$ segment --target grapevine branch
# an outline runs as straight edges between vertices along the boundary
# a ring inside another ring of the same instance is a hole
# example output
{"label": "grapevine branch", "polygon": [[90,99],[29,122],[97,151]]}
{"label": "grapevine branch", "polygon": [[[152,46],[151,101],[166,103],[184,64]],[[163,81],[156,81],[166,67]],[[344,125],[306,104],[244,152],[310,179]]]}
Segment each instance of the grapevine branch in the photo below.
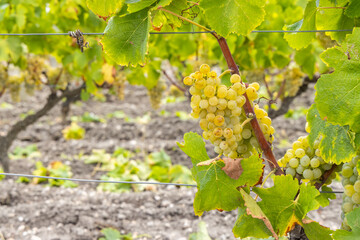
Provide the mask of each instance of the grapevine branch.
{"label": "grapevine branch", "polygon": [[178,84],[176,80],[175,80],[171,77],[169,75],[165,70],[161,71],[163,72],[164,76],[168,79],[170,83],[176,87],[181,91],[185,93],[188,91],[183,87]]}
{"label": "grapevine branch", "polygon": [[85,84],[73,90],[66,91],[59,96],[54,92],[51,92],[48,97],[45,105],[39,110],[35,114],[29,115],[24,119],[19,121],[13,125],[5,136],[0,136],[0,163],[3,165],[4,171],[9,172],[9,163],[7,153],[13,142],[16,138],[19,133],[24,130],[29,126],[34,123],[40,118],[49,112],[58,102],[64,98],[70,97],[74,95],[78,95],[85,86]]}
{"label": "grapevine branch", "polygon": [[[243,107],[245,111],[246,115],[250,115],[255,116],[250,122],[254,131],[255,135],[264,154],[265,158],[269,161],[271,170],[277,169],[275,171],[275,175],[280,175],[285,174],[279,166],[268,142],[267,142],[258,122],[252,106],[245,92],[244,97],[246,98],[246,102]],[[232,74],[239,74],[240,76],[239,70],[236,64],[228,46],[225,38],[221,37],[222,38],[217,38],[219,44],[227,63],[228,67],[232,70]]]}

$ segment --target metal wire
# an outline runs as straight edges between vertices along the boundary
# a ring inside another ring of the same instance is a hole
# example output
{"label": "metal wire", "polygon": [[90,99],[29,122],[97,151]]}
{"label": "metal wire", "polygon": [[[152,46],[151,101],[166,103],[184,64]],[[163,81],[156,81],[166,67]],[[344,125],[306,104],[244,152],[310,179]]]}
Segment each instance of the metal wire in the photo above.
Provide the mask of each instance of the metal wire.
{"label": "metal wire", "polygon": [[[139,184],[160,185],[165,185],[182,186],[193,187],[197,187],[197,185],[191,184],[171,183],[158,182],[140,181],[110,181],[104,180],[88,179],[84,179],[64,178],[57,177],[41,176],[24,174],[6,173],[0,173],[0,175],[9,176],[21,177],[36,178],[50,179],[59,180],[66,180],[80,182],[84,182],[105,183],[111,183],[132,184]],[[344,192],[340,191],[320,191],[320,193],[330,193],[341,194]]]}
{"label": "metal wire", "polygon": [[[253,33],[301,33],[322,32],[352,32],[352,29],[340,29],[338,30],[287,30],[255,30],[251,32]],[[69,36],[69,33],[0,33],[0,36]],[[150,32],[150,34],[158,35],[161,34],[167,35],[168,34],[192,34],[211,33],[215,33],[215,31],[189,31],[187,32]],[[104,35],[104,33],[83,33],[83,35]]]}
{"label": "metal wire", "polygon": [[6,173],[0,173],[0,175],[9,176],[23,177],[34,178],[55,179],[53,180],[66,180],[80,182],[86,182],[105,183],[112,183],[131,184],[142,184],[161,185],[167,185],[180,186],[197,187],[197,185],[190,184],[172,183],[157,182],[139,181],[110,181],[106,180],[86,179],[80,179],[68,178],[54,177],[44,176],[30,175],[24,174]]}

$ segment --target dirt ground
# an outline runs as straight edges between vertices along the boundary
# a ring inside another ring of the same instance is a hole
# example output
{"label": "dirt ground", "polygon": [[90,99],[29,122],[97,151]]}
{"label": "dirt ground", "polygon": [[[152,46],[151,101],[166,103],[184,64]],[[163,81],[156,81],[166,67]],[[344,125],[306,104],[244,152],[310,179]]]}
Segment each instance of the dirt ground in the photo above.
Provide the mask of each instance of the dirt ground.
{"label": "dirt ground", "polygon": [[[0,239],[27,239],[31,240],[46,239],[52,240],[81,239],[96,239],[101,236],[100,230],[105,227],[113,227],[124,233],[131,233],[135,236],[146,234],[138,239],[187,239],[191,233],[196,231],[199,218],[194,215],[192,205],[196,188],[158,187],[156,192],[149,192],[116,194],[96,191],[96,184],[88,184],[80,183],[78,188],[70,189],[15,183],[15,178],[8,178],[0,182]],[[61,130],[65,127],[61,122],[59,106],[55,107],[49,114],[23,132],[14,143],[11,149],[35,143],[42,154],[41,160],[45,165],[55,160],[63,161],[71,166],[74,178],[99,178],[103,174],[99,172],[94,176],[90,176],[94,166],[88,165],[79,160],[63,159],[64,155],[73,156],[83,152],[89,155],[93,149],[104,149],[111,154],[119,146],[133,151],[139,149],[148,153],[163,149],[171,156],[173,164],[181,164],[191,167],[191,163],[187,156],[177,148],[176,141],[182,141],[184,133],[190,131],[201,132],[196,120],[181,120],[174,115],[174,111],[190,111],[187,101],[163,105],[160,110],[166,110],[171,114],[167,117],[161,116],[151,109],[146,91],[141,87],[128,86],[126,90],[125,101],[120,101],[111,96],[106,102],[101,102],[90,100],[79,105],[72,105],[71,115],[81,115],[85,112],[91,112],[99,116],[121,110],[128,116],[133,118],[151,112],[151,121],[146,125],[126,122],[122,119],[113,118],[104,123],[80,123],[86,130],[85,139],[68,141],[62,138]],[[45,102],[47,92],[43,90],[42,94],[27,98],[19,103],[12,103],[7,95],[0,99],[0,104],[5,101],[14,105],[13,109],[0,109],[0,134],[4,134],[14,122],[18,120],[21,113],[39,109]],[[276,132],[275,146],[283,146],[274,150],[277,159],[287,150],[287,144],[304,134],[305,116],[296,119],[278,118],[273,121]],[[214,239],[234,239],[231,229],[236,219],[236,211],[229,213],[212,212],[204,214],[201,219],[207,223],[210,236]],[[312,212],[310,216],[324,225],[336,229],[340,224],[341,194],[328,208]],[[34,160],[11,160],[11,172],[30,174],[34,169]],[[302,97],[297,99],[292,108],[301,106],[308,107],[313,100],[314,91],[312,86]],[[341,189],[340,183],[335,183],[335,190]],[[208,147],[209,152],[214,155],[212,148]]]}

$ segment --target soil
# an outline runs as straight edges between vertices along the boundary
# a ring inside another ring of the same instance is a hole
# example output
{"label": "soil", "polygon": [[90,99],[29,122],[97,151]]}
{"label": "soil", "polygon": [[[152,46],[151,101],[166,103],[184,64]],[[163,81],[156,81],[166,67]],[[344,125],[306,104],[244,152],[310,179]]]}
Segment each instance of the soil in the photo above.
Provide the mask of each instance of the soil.
{"label": "soil", "polygon": [[[101,236],[100,229],[107,227],[114,227],[124,234],[131,233],[141,239],[187,239],[192,232],[196,232],[199,218],[194,215],[192,204],[196,189],[183,187],[179,188],[171,186],[157,187],[156,191],[134,192],[119,194],[96,191],[96,184],[79,183],[79,187],[72,189],[17,183],[14,178],[7,178],[0,182],[0,238],[33,240],[44,239],[54,240],[59,239],[97,239]],[[17,146],[36,144],[42,155],[40,160],[46,165],[55,160],[63,161],[71,166],[74,178],[98,179],[103,173],[99,172],[91,176],[94,166],[88,165],[73,157],[81,153],[90,154],[93,149],[104,149],[111,154],[118,146],[134,151],[149,153],[163,149],[171,156],[173,164],[182,164],[191,168],[191,163],[187,156],[177,148],[176,141],[182,141],[184,133],[191,131],[202,132],[196,120],[181,120],[173,114],[177,111],[190,111],[187,101],[162,105],[160,109],[169,112],[169,117],[160,116],[158,111],[152,110],[146,90],[142,87],[128,86],[125,93],[125,100],[121,101],[110,95],[105,102],[92,100],[72,105],[71,115],[80,116],[87,111],[103,117],[110,113],[121,110],[128,116],[133,118],[150,113],[151,119],[148,124],[129,122],[116,118],[108,119],[106,123],[80,123],[86,130],[85,139],[67,141],[63,139],[61,131],[65,127],[61,122],[60,106],[55,107],[51,112],[21,133],[12,146],[11,151]],[[20,114],[39,109],[44,105],[48,92],[44,90],[38,95],[25,98],[19,103],[13,103],[7,95],[0,99],[0,103],[4,102],[11,103],[14,109],[0,109],[0,135],[5,134],[12,124],[20,119]],[[273,121],[276,132],[274,145],[283,147],[274,149],[276,157],[280,158],[291,142],[301,135],[305,135],[304,126],[306,121],[304,115],[295,120],[281,116]],[[214,239],[234,239],[231,230],[236,219],[236,210],[230,213],[214,211],[203,215],[201,219],[207,223],[209,234]],[[333,229],[337,229],[340,225],[341,195],[337,199],[332,201],[331,206],[310,213],[310,217]],[[11,172],[29,174],[34,170],[34,159],[11,160]],[[309,107],[313,101],[314,91],[312,87],[293,103],[292,108]],[[211,147],[206,146],[211,157],[215,155]],[[335,183],[334,191],[341,189],[340,183]]]}

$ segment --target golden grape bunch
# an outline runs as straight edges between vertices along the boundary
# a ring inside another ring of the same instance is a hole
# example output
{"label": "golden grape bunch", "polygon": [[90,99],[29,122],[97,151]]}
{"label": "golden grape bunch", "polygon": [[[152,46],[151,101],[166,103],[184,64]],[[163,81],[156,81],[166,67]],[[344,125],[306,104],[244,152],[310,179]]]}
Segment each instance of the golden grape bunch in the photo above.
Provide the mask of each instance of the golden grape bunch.
{"label": "golden grape bunch", "polygon": [[183,81],[185,85],[191,86],[189,91],[192,96],[191,99],[192,116],[195,118],[200,118],[200,126],[203,131],[203,138],[210,141],[215,146],[214,151],[220,155],[224,155],[231,158],[248,157],[261,149],[250,124],[251,118],[248,118],[242,108],[247,99],[242,95],[246,93],[251,104],[254,108],[255,114],[258,119],[263,132],[267,141],[272,143],[274,138],[273,135],[275,130],[271,125],[271,119],[267,116],[267,112],[262,109],[257,105],[252,102],[258,98],[258,91],[260,87],[258,83],[253,83],[248,86],[241,82],[241,77],[237,74],[233,74],[230,79],[231,83],[230,88],[222,84],[220,79],[215,72],[210,69],[209,65],[205,64],[200,66],[200,70],[185,77]]}

